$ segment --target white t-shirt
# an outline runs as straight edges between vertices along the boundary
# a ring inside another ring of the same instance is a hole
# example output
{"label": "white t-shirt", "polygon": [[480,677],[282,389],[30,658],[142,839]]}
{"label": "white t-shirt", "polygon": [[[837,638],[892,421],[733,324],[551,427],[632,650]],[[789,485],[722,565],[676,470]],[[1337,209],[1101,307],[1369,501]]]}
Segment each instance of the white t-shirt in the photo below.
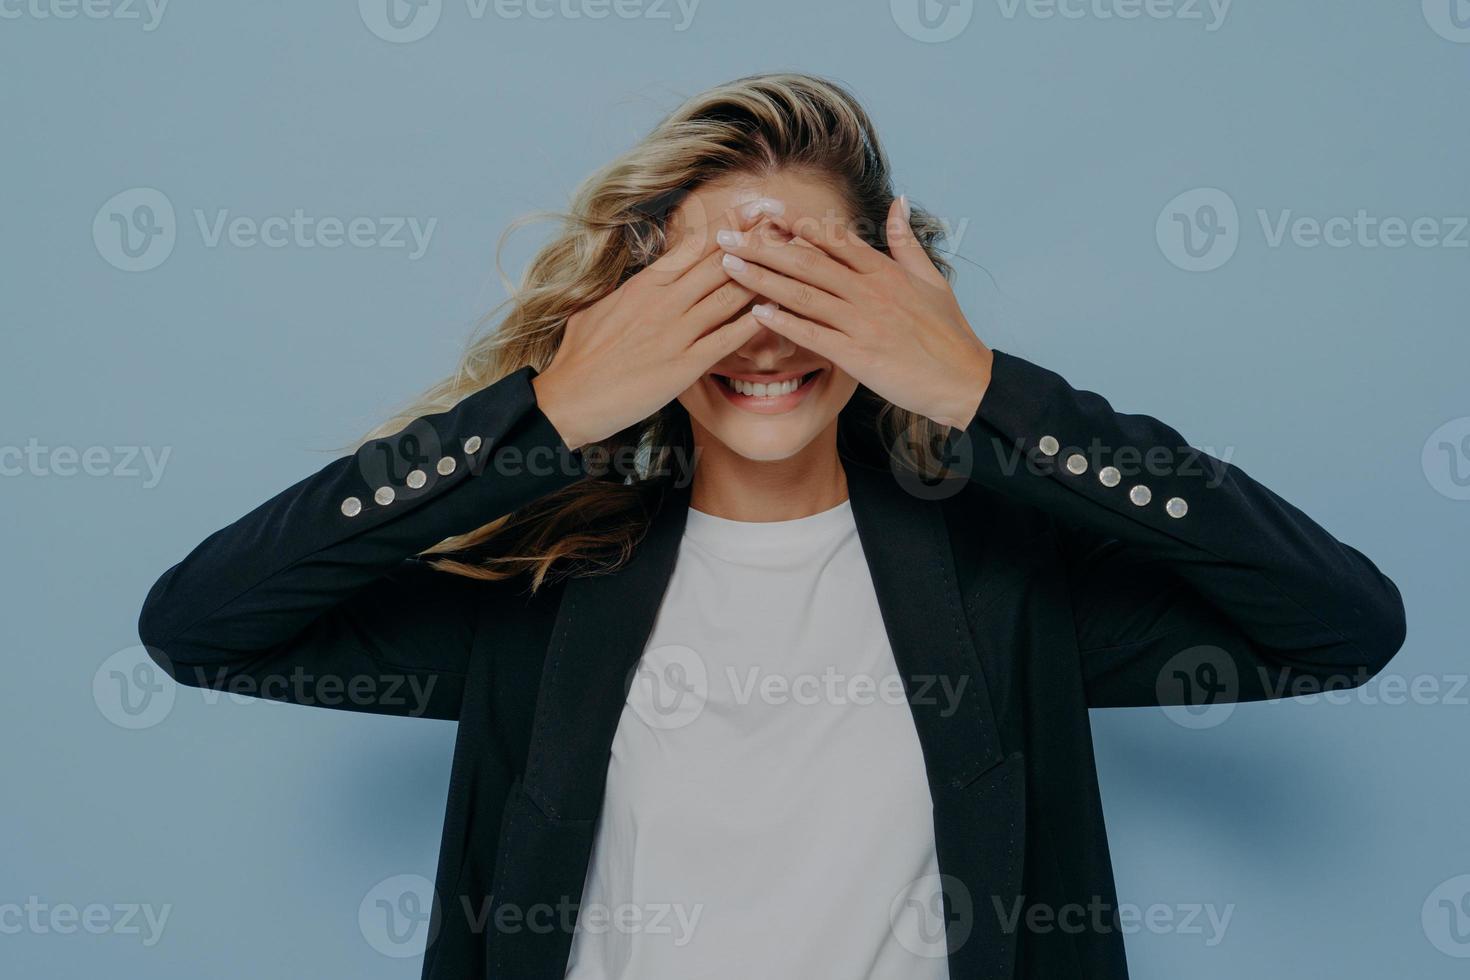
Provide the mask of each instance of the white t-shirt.
{"label": "white t-shirt", "polygon": [[576,980],[815,980],[941,980],[948,976],[942,940],[912,927],[915,899],[937,875],[931,801],[919,741],[886,635],[849,502],[794,521],[747,524],[690,510],[673,575],[615,733],[607,782],[567,977]]}

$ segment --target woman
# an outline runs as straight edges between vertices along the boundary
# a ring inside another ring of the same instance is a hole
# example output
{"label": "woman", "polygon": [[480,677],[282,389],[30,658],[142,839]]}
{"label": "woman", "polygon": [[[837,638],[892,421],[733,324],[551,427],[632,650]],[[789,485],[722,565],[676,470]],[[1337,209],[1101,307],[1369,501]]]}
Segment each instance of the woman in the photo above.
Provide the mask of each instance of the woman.
{"label": "woman", "polygon": [[142,639],[179,682],[286,700],[459,721],[425,977],[1125,977],[1126,971],[1086,710],[1109,705],[1209,704],[1364,682],[1401,646],[1405,626],[1398,591],[1369,561],[1237,469],[1206,457],[1154,418],[1116,413],[1102,398],[978,340],[949,287],[934,220],[893,196],[887,163],[867,115],[843,88],[810,76],[770,75],[741,79],[692,99],[579,191],[562,231],[536,257],[504,321],[425,402],[363,445],[206,540],[153,587],[140,617]]}

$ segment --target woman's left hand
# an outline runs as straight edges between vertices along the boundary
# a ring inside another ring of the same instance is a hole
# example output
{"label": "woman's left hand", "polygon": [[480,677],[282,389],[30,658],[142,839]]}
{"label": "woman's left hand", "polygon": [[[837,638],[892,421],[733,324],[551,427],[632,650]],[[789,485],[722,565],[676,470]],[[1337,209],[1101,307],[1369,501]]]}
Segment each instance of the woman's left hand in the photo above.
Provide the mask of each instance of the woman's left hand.
{"label": "woman's left hand", "polygon": [[972,331],[947,281],[934,266],[910,228],[906,199],[894,200],[887,219],[888,256],[869,245],[846,226],[786,215],[769,217],[766,224],[746,232],[723,232],[718,236],[727,270],[733,279],[779,306],[759,305],[752,311],[760,322],[799,345],[833,362],[886,401],[945,425],[963,429],[973,419],[989,381],[993,354]]}

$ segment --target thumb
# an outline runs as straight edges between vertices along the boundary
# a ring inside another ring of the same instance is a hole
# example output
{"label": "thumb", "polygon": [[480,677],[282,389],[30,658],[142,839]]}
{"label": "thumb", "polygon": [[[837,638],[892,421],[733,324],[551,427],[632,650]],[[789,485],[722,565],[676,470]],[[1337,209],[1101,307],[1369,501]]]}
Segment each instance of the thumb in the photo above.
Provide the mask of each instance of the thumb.
{"label": "thumb", "polygon": [[938,273],[922,245],[914,234],[911,225],[911,207],[905,193],[894,199],[889,210],[886,228],[889,251],[894,260],[906,271],[921,278],[932,280]]}

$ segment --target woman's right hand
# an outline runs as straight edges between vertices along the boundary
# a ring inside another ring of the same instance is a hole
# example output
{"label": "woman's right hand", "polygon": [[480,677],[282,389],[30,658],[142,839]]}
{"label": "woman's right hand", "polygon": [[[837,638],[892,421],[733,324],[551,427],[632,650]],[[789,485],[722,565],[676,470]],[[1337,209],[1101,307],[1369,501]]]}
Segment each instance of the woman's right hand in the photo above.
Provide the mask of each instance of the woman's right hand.
{"label": "woman's right hand", "polygon": [[662,409],[716,363],[750,340],[763,326],[748,312],[731,321],[754,297],[754,293],[733,280],[725,269],[715,233],[722,227],[745,231],[778,206],[761,198],[708,222],[687,223],[685,232],[669,251],[603,298],[569,317],[560,347],[549,366],[532,380],[539,407],[569,447],[575,449],[606,438]]}

